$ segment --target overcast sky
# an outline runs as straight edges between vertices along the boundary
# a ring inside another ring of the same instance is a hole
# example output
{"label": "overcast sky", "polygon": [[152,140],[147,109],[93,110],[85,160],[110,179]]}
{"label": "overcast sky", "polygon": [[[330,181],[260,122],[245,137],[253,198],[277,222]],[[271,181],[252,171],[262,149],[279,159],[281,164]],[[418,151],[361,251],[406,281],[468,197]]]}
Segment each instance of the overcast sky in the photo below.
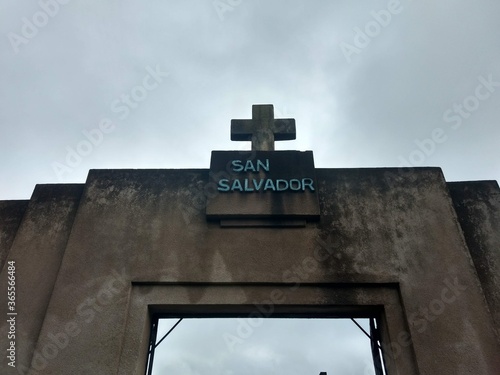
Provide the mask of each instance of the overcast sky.
{"label": "overcast sky", "polygon": [[[375,167],[409,165],[441,166],[448,181],[500,178],[500,105],[500,1],[343,1],[255,0],[103,1],[59,0],[62,4],[41,7],[37,2],[2,1],[0,5],[0,29],[3,36],[0,48],[0,124],[2,131],[0,141],[0,199],[28,199],[37,183],[84,182],[89,169],[112,168],[209,168],[210,151],[249,148],[249,144],[229,141],[230,119],[251,117],[251,104],[262,103],[274,104],[277,117],[294,117],[297,122],[297,141],[279,142],[277,149],[314,150],[316,167]],[[83,132],[94,135],[94,146]]]}
{"label": "overcast sky", "polygon": [[[157,348],[152,375],[319,375],[321,371],[331,375],[374,375],[369,338],[351,321],[343,319],[240,319],[232,319],[184,319]],[[158,334],[158,342],[179,319],[167,319],[162,321]],[[369,332],[368,319],[356,319]]]}
{"label": "overcast sky", "polygon": [[448,181],[500,179],[500,2],[496,0],[386,1],[225,0],[115,1],[49,0],[25,2],[7,0],[0,2],[0,78],[0,199],[28,199],[37,183],[84,183],[89,169],[118,168],[209,168],[211,150],[247,149],[250,144],[230,142],[230,119],[251,117],[251,104],[274,104],[276,117],[294,117],[297,123],[297,140],[277,144],[278,149],[314,150],[316,167],[345,168],[400,166],[441,166]]}

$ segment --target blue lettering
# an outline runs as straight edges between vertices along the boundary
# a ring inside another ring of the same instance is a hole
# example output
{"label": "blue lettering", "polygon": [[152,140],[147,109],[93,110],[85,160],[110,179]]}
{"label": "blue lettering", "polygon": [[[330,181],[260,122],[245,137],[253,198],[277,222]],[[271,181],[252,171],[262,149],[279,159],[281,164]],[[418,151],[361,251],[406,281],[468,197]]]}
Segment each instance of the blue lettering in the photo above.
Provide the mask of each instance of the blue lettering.
{"label": "blue lettering", "polygon": [[289,190],[296,191],[307,191],[305,190],[315,191],[314,182],[313,178],[292,179],[288,180],[284,179],[249,179],[247,178],[242,180],[238,179],[231,180],[227,179],[219,179],[217,190],[222,192],[237,191],[244,192],[267,191],[285,191]]}
{"label": "blue lettering", "polygon": [[259,181],[258,183],[254,178],[253,183],[255,190],[260,191],[261,188],[264,183],[264,180],[263,179],[257,181]]}
{"label": "blue lettering", "polygon": [[284,191],[288,189],[289,188],[289,184],[288,181],[282,179],[278,179],[276,182],[276,187],[277,191]]}
{"label": "blue lettering", "polygon": [[[290,189],[293,191],[298,191],[302,190],[302,182],[300,180],[296,179],[291,179],[289,183]],[[295,183],[295,187],[294,185]]]}
{"label": "blue lettering", "polygon": [[270,170],[270,166],[269,159],[265,159],[265,165],[260,159],[258,160],[257,161],[257,171],[261,171],[260,170],[261,167],[264,171],[269,172]]}
{"label": "blue lettering", "polygon": [[233,182],[231,189],[233,191],[237,190],[242,191],[243,191],[243,188],[239,179],[235,179]]}
{"label": "blue lettering", "polygon": [[232,160],[231,163],[232,170],[235,172],[258,172],[262,170],[268,172],[270,171],[270,164],[269,159],[265,159],[265,161],[259,160],[254,162],[251,160],[247,160],[244,165],[242,160]]}
{"label": "blue lettering", "polygon": [[230,180],[225,179],[221,179],[218,184],[218,190],[221,191],[226,192],[230,190],[229,181]]}
{"label": "blue lettering", "polygon": [[267,179],[265,183],[264,191],[269,190],[277,191],[276,190],[274,183],[272,179]]}
{"label": "blue lettering", "polygon": [[247,160],[244,171],[246,172],[250,171],[252,172],[256,172],[256,170],[251,160]]}
{"label": "blue lettering", "polygon": [[240,172],[244,170],[244,168],[241,160],[233,160],[231,163],[231,164],[233,167],[233,171],[238,172]]}
{"label": "blue lettering", "polygon": [[244,182],[245,187],[245,191],[247,192],[251,192],[255,190],[249,187],[249,180],[247,179],[245,179],[245,184]]}
{"label": "blue lettering", "polygon": [[302,186],[304,191],[306,190],[306,186],[310,188],[311,191],[315,191],[314,187],[313,186],[313,179],[309,178],[305,178],[303,179],[302,180]]}

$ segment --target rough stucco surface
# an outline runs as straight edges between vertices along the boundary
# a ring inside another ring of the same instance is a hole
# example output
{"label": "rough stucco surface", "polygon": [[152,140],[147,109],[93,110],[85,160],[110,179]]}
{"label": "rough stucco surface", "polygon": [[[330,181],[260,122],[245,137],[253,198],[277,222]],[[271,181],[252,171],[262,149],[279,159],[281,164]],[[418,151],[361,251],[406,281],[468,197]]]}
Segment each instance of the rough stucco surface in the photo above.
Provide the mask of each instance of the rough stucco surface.
{"label": "rough stucco surface", "polygon": [[29,202],[28,200],[22,200],[18,201],[0,201],[0,270],[1,270],[7,257],[9,251],[16,234],[18,228]]}
{"label": "rough stucco surface", "polygon": [[500,341],[500,190],[497,181],[477,181],[473,182],[457,182],[448,184],[458,218],[486,297],[495,322],[497,334]]}
{"label": "rough stucco surface", "polygon": [[[45,288],[44,301],[49,304],[34,354],[32,374],[114,374],[123,362],[123,342],[135,342],[138,351],[146,349],[142,334],[130,339],[127,327],[129,317],[140,313],[129,310],[141,304],[156,287],[151,286],[132,293],[132,283],[243,283],[250,286],[247,297],[252,296],[251,283],[286,283],[300,289],[301,284],[329,283],[375,287],[379,285],[399,285],[402,312],[407,321],[408,332],[392,332],[390,340],[402,345],[399,334],[410,334],[418,370],[413,373],[451,375],[472,373],[495,375],[500,373],[500,347],[494,333],[493,324],[477,273],[464,240],[448,190],[440,168],[382,169],[316,169],[322,219],[301,228],[220,228],[218,224],[206,220],[208,170],[95,170],[90,172],[71,230],[62,212],[54,217],[62,221],[57,244],[45,247],[64,254],[60,268],[55,264],[43,272],[56,282],[51,296]],[[24,298],[33,298],[38,291],[29,275],[43,263],[42,259],[29,266],[28,255],[21,249],[34,249],[54,238],[43,226],[21,226],[13,247],[31,270],[18,273],[31,285]],[[182,296],[184,304],[208,304],[211,298],[204,288],[187,288]],[[54,342],[53,337],[66,338],[52,359],[44,355]],[[364,296],[355,294],[349,299],[363,302]],[[67,205],[67,218],[73,212]],[[34,316],[42,320],[39,310]]]}
{"label": "rough stucco surface", "polygon": [[[16,304],[16,327],[17,359],[20,370],[29,363],[42,325],[62,259],[73,220],[83,188],[82,183],[72,185],[37,185],[10,250],[8,260],[15,261],[16,269],[16,289],[17,293]],[[0,327],[0,350],[5,354],[8,348],[7,331],[7,326],[3,323]],[[4,268],[0,281],[0,290],[7,291],[7,281],[6,268]],[[7,316],[7,301],[4,292],[0,309],[2,316]],[[2,366],[2,373],[8,374],[7,360],[4,355]]]}

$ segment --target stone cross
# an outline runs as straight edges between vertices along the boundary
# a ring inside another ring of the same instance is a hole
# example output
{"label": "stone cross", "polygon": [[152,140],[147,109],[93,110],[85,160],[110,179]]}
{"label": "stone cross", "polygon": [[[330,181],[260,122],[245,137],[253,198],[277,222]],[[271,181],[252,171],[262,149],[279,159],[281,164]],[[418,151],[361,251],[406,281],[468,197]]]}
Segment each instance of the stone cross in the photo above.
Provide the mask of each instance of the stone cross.
{"label": "stone cross", "polygon": [[252,120],[247,120],[237,119],[231,120],[231,140],[236,141],[252,141],[252,150],[261,151],[274,151],[274,141],[292,140],[296,138],[296,132],[295,119],[274,119],[274,110],[273,105],[252,105]]}

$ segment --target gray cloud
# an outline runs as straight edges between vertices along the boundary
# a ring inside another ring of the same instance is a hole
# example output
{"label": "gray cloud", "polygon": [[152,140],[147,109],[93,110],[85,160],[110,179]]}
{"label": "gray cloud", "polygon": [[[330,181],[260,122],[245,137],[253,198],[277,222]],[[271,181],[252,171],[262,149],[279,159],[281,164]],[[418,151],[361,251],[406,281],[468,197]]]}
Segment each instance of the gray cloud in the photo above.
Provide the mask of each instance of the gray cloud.
{"label": "gray cloud", "polygon": [[[334,319],[267,319],[260,322],[243,319],[186,319],[158,346],[153,374],[173,373],[189,375],[209,373],[218,374],[262,374],[269,375],[278,373],[289,374],[318,374],[323,370],[331,374],[340,373],[349,375],[360,374],[373,374],[373,366],[368,338],[351,321]],[[159,338],[163,336],[176,321],[168,319],[160,323]],[[362,319],[358,321],[368,330],[367,321]]]}
{"label": "gray cloud", "polygon": [[[9,41],[9,32],[22,36],[23,16],[32,21],[40,7],[37,3],[4,6],[0,31],[4,36],[0,64],[3,85],[0,89],[2,137],[0,143],[4,181],[0,186],[1,199],[28,198],[35,182],[83,182],[89,168],[147,168],[208,167],[210,150],[243,147],[229,142],[229,119],[250,117],[253,103],[271,103],[297,119],[299,139],[277,148],[314,149],[318,167],[394,166],[419,148],[416,143],[430,137],[434,129],[440,127],[446,131],[447,139],[421,161],[422,165],[442,166],[449,180],[497,179],[499,174],[497,139],[500,131],[497,123],[500,93],[496,91],[455,131],[443,119],[444,112],[474,93],[478,77],[491,75],[500,81],[497,15],[500,5],[485,1],[470,4],[464,1],[438,5],[427,1],[400,1],[400,13],[392,14],[390,21],[348,62],[341,48],[342,42],[355,46],[356,27],[363,31],[374,19],[373,12],[387,12],[389,1],[357,2],[244,1],[220,17],[211,1],[131,2],[92,4],[73,1],[59,7],[57,14],[15,53]],[[68,147],[74,149],[84,138],[81,131],[94,129],[104,117],[116,122],[116,129],[70,172],[58,177],[51,166],[55,162],[64,163]],[[147,68],[158,65],[171,75],[122,121],[111,108],[112,103],[141,83]]]}

